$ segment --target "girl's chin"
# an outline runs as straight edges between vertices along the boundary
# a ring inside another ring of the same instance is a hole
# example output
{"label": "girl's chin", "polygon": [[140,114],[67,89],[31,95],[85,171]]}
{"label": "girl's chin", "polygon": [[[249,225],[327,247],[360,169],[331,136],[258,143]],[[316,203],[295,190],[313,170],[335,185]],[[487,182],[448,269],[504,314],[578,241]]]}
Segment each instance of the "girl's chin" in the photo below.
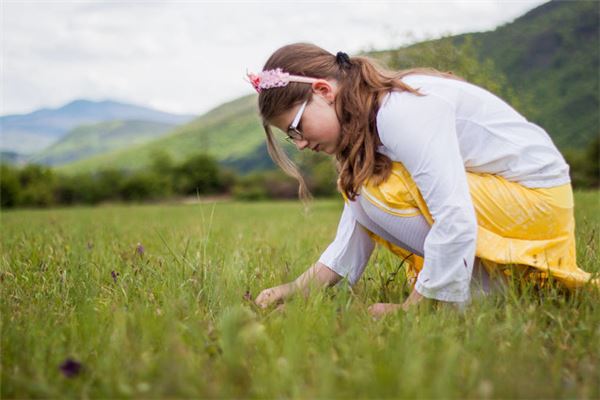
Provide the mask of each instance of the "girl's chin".
{"label": "girl's chin", "polygon": [[331,148],[327,148],[323,150],[323,151],[329,155],[335,155],[336,146],[335,148],[335,146],[331,146]]}
{"label": "girl's chin", "polygon": [[330,148],[324,145],[319,145],[318,151],[323,153],[330,154],[331,154]]}

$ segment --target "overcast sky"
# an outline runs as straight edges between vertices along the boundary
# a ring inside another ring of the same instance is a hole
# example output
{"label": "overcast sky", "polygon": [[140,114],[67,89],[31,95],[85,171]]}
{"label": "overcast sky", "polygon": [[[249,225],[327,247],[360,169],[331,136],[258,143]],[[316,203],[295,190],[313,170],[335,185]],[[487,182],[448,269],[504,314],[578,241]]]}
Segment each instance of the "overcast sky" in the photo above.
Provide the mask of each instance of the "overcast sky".
{"label": "overcast sky", "polygon": [[512,20],[547,0],[396,1],[332,2],[295,2],[107,1],[30,1],[1,0],[2,14],[1,26],[2,100],[1,114],[27,113],[42,107],[58,107],[78,98],[97,100],[111,99],[152,107],[169,112],[201,114],[222,103],[253,92],[252,88],[243,78],[247,67],[251,72],[258,72],[271,53],[284,44],[301,41],[312,42],[335,54],[339,49],[351,55],[362,50],[395,47],[423,39],[458,33],[489,30]]}

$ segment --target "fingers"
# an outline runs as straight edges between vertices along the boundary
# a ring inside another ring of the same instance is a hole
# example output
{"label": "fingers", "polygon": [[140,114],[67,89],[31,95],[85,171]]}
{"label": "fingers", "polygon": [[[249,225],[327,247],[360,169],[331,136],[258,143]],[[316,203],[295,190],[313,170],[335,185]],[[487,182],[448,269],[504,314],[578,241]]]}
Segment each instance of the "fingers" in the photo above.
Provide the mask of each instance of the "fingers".
{"label": "fingers", "polygon": [[388,303],[377,303],[368,307],[368,311],[370,315],[376,318],[379,318],[385,315],[396,311],[402,307],[402,306],[398,304]]}
{"label": "fingers", "polygon": [[279,299],[277,292],[274,288],[270,288],[262,291],[257,297],[255,301],[256,304],[262,308],[266,308],[267,307],[271,304]]}

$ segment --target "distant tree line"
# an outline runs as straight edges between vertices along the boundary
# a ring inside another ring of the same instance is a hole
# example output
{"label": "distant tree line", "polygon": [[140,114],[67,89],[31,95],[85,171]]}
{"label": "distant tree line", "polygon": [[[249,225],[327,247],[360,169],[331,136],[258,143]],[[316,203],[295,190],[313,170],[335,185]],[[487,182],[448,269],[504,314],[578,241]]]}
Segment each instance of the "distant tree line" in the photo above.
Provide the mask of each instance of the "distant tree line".
{"label": "distant tree line", "polygon": [[[140,202],[153,201],[200,195],[228,195],[241,200],[257,200],[277,198],[297,199],[298,183],[279,170],[255,172],[247,175],[241,175],[230,169],[222,168],[214,158],[205,154],[198,154],[176,165],[167,153],[156,153],[150,167],[142,170],[128,171],[108,168],[94,173],[81,173],[73,175],[57,173],[49,167],[35,164],[29,164],[20,168],[6,164],[0,165],[0,199],[2,208],[29,207],[44,207],[83,204],[93,205],[108,201],[115,202]],[[336,181],[335,170],[331,164],[323,159],[311,159],[304,163],[304,171],[311,190],[317,196],[336,196]]]}
{"label": "distant tree line", "polygon": [[584,149],[568,149],[563,152],[566,160],[570,167],[570,174],[574,188],[600,188],[600,134]]}
{"label": "distant tree line", "polygon": [[[0,199],[2,208],[64,206],[82,204],[94,205],[104,202],[136,202],[157,201],[197,195],[229,195],[239,200],[297,199],[298,183],[278,169],[255,172],[243,176],[230,169],[220,167],[215,159],[205,154],[198,154],[177,165],[164,152],[154,156],[151,166],[145,170],[131,171],[107,169],[94,173],[82,173],[74,175],[60,174],[45,166],[30,164],[20,168],[5,164],[0,165]],[[338,195],[336,188],[336,173],[330,159],[318,154],[301,153],[298,163],[304,174],[311,192],[317,197],[328,197]],[[577,188],[600,188],[600,138],[585,151],[565,153],[569,165],[573,186]]]}

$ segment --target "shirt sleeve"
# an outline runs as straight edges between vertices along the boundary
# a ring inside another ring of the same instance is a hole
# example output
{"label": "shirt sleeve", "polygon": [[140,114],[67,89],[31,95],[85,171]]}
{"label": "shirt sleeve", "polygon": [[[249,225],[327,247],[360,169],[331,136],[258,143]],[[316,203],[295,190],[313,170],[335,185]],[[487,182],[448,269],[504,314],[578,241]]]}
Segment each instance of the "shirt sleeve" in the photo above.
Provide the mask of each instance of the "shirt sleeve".
{"label": "shirt sleeve", "polygon": [[338,227],[335,239],[322,254],[319,261],[335,272],[339,275],[347,278],[352,286],[359,280],[363,273],[375,246],[373,239],[368,235],[363,226],[359,224],[355,218],[349,205],[345,203]]}
{"label": "shirt sleeve", "polygon": [[424,243],[424,266],[418,277],[415,288],[423,296],[439,300],[458,302],[467,301],[470,296],[469,287],[475,254],[477,230],[477,221],[468,186],[464,164],[460,152],[456,130],[455,107],[447,100],[435,94],[419,96],[405,92],[394,96],[388,96],[388,102],[381,107],[377,117],[378,131],[382,142],[392,159],[402,163],[410,173],[425,201],[434,221]]}

